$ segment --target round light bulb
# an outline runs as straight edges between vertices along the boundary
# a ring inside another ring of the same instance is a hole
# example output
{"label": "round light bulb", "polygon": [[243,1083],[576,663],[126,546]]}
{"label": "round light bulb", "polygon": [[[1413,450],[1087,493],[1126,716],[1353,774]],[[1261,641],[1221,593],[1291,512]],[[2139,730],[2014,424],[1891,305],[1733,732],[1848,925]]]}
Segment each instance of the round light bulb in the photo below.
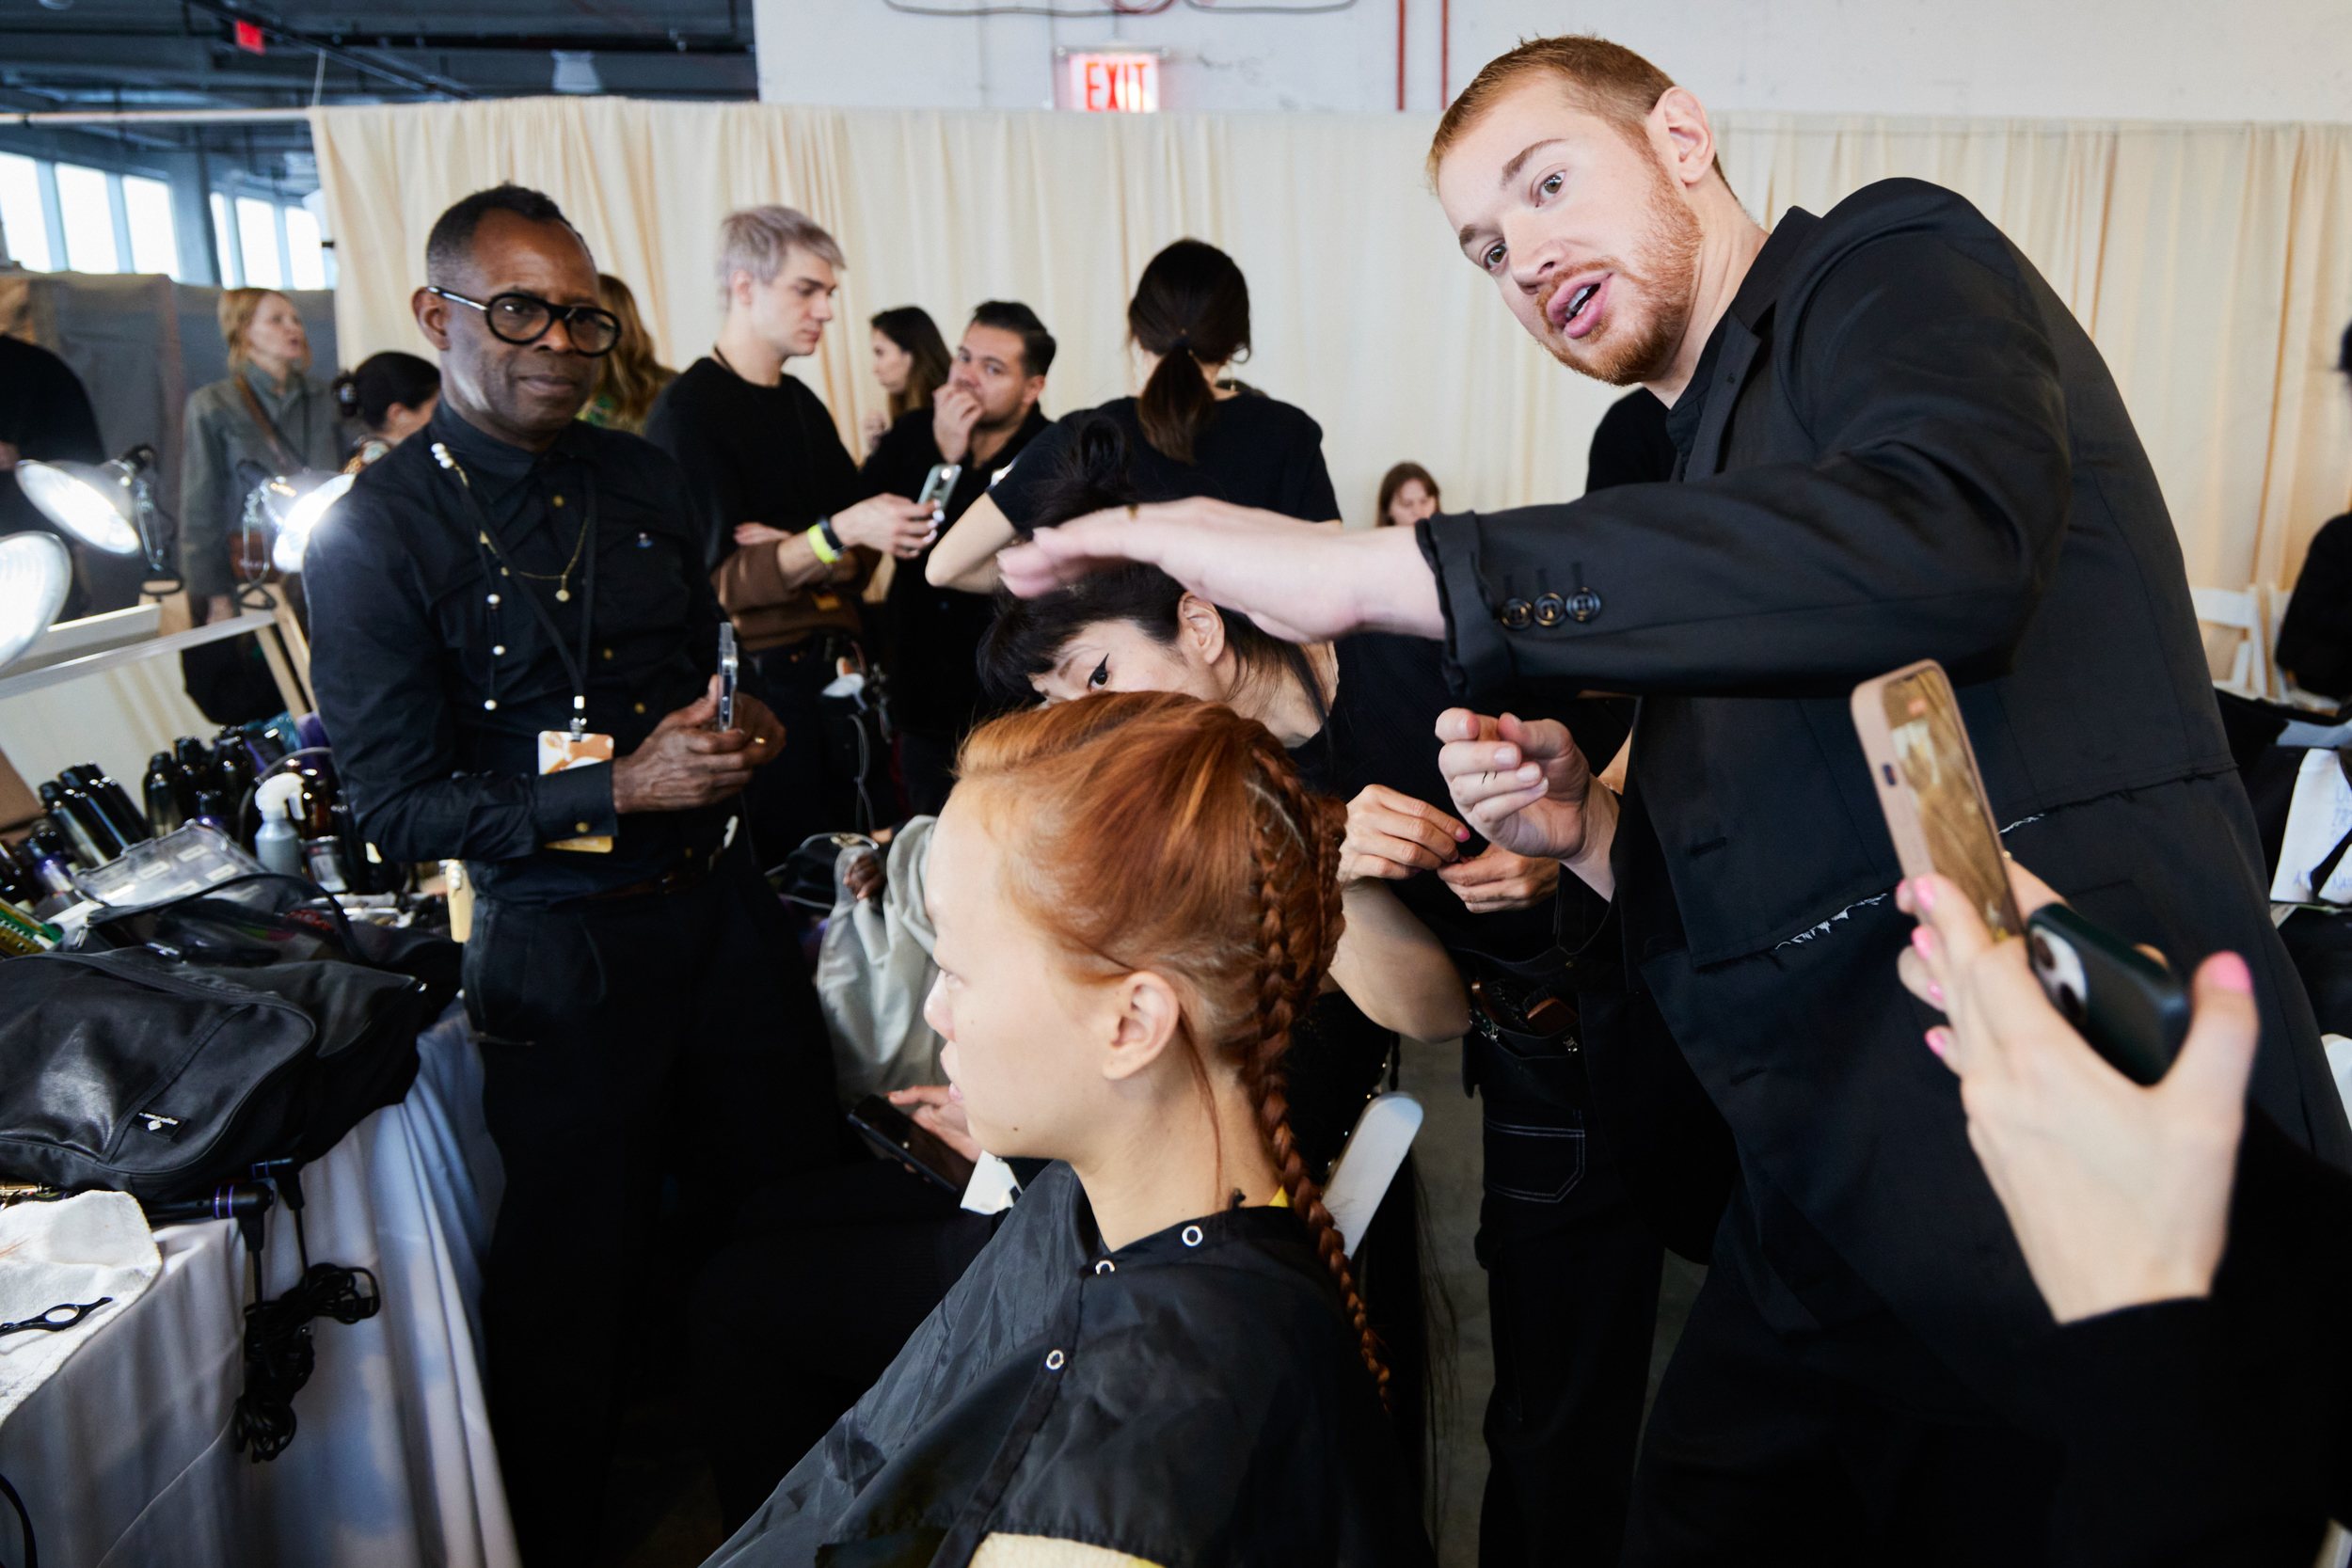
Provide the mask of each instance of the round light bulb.
{"label": "round light bulb", "polygon": [[357,475],[338,472],[287,502],[270,506],[278,530],[272,547],[272,564],[282,573],[300,572],[309,538],[314,530],[352,485]]}
{"label": "round light bulb", "polygon": [[72,557],[65,545],[54,536],[43,532],[22,532],[0,538],[0,669],[4,669],[23,657],[46,633],[65,601],[72,583]]}
{"label": "round light bulb", "polygon": [[47,518],[76,540],[109,554],[128,556],[139,554],[143,546],[131,515],[132,496],[121,471],[117,466],[23,460],[15,469],[22,491]]}

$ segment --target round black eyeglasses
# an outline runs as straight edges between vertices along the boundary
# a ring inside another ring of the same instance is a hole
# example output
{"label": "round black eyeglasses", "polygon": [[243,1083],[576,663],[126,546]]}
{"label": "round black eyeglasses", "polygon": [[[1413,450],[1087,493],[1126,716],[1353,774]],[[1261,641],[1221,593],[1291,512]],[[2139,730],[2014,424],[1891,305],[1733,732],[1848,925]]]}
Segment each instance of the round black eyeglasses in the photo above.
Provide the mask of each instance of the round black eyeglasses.
{"label": "round black eyeglasses", "polygon": [[587,356],[601,356],[616,346],[622,326],[616,316],[598,308],[580,306],[560,306],[523,292],[500,293],[485,302],[471,299],[437,286],[428,286],[426,291],[447,300],[481,310],[493,336],[511,344],[527,345],[536,342],[558,322],[564,324],[572,349]]}

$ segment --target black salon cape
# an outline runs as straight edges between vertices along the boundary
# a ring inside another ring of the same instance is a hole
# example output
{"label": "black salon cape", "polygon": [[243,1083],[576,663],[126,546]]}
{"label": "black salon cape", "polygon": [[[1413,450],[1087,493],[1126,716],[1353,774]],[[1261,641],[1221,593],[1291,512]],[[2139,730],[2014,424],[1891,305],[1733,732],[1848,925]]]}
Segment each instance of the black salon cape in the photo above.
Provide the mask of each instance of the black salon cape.
{"label": "black salon cape", "polygon": [[763,1508],[706,1567],[960,1568],[989,1534],[1042,1536],[1091,1544],[1168,1568],[1213,1564],[1426,1564],[1434,1560],[1384,1417],[1328,1274],[1310,1247],[1304,1223],[1287,1209],[1242,1208],[1163,1231],[1105,1256],[1079,1182],[1057,1163],[1031,1183],[995,1237],[867,1394],[787,1475]]}

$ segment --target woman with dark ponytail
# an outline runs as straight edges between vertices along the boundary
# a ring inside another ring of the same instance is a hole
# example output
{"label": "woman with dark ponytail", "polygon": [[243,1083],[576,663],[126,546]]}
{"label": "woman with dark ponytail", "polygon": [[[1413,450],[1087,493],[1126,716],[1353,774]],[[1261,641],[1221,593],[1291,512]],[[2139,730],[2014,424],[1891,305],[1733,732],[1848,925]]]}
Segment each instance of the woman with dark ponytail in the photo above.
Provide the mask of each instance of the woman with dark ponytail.
{"label": "woman with dark ponytail", "polygon": [[1126,435],[1132,450],[1132,475],[1138,500],[1157,502],[1202,495],[1312,522],[1338,521],[1340,512],[1321,449],[1321,428],[1304,411],[1228,378],[1226,372],[1250,351],[1248,287],[1239,267],[1223,250],[1197,239],[1181,239],[1160,251],[1145,267],[1128,310],[1129,336],[1147,370],[1142,392],[1068,416],[1027,445],[1019,459],[933,547],[925,568],[931,584],[985,593],[995,585],[995,553],[1037,526],[1037,506],[1086,420],[1108,420]]}
{"label": "woman with dark ponytail", "polygon": [[382,457],[407,436],[429,422],[438,400],[440,372],[433,363],[407,353],[385,350],[336,376],[331,387],[342,417],[366,432],[344,470],[354,472]]}
{"label": "woman with dark ponytail", "polygon": [[735,1568],[825,1560],[930,1564],[1428,1563],[1433,1558],[1382,1407],[1387,1374],[1342,1242],[1289,1123],[1286,1064],[1292,1030],[1323,984],[1342,932],[1340,809],[1310,793],[1272,734],[1225,708],[1154,692],[1055,705],[991,722],[965,741],[958,787],[936,824],[926,879],[942,974],[927,1008],[972,1137],[1004,1157],[1047,1160],[986,1249],[874,1386],[710,1562]]}

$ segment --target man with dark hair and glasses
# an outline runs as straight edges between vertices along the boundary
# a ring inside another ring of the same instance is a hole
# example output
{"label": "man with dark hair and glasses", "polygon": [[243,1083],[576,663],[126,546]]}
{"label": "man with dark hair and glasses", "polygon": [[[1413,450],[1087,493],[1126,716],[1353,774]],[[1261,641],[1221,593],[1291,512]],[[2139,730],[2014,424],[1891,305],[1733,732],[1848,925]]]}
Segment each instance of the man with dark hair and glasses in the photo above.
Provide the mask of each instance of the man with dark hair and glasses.
{"label": "man with dark hair and glasses", "polygon": [[484,1302],[492,1414],[516,1527],[528,1562],[580,1562],[594,1558],[628,1304],[645,1299],[630,1261],[645,1252],[666,1180],[677,1180],[673,1242],[688,1261],[728,1230],[734,1196],[842,1153],[827,1034],[790,928],[747,852],[740,797],[755,768],[782,752],[785,732],[757,696],[739,692],[731,728],[717,724],[719,612],[677,465],[644,439],[577,420],[617,325],[597,305],[597,270],[580,237],[542,194],[504,185],[466,198],[435,224],[414,316],[439,354],[442,397],[426,430],[366,470],[308,546],[315,689],[338,768],[372,848],[389,862],[463,860],[478,899],[465,956],[465,1004],[484,1056],[485,1114],[506,1167]]}

